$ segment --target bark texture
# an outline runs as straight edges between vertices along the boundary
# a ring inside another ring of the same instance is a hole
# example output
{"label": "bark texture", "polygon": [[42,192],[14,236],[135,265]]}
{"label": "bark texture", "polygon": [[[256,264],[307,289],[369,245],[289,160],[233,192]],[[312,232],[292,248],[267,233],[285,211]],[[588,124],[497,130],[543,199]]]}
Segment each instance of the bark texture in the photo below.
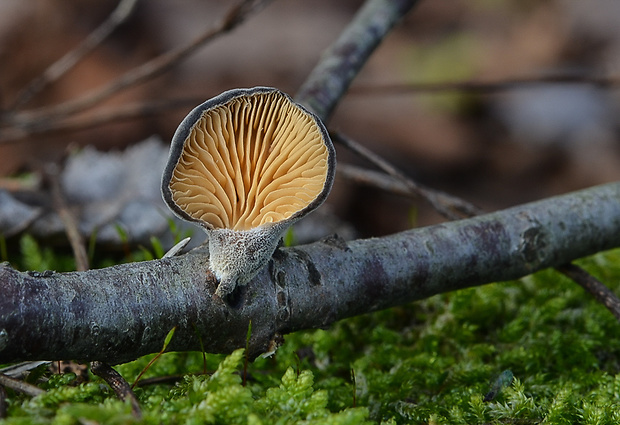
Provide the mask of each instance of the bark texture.
{"label": "bark texture", "polygon": [[418,300],[440,293],[477,285],[514,279],[544,268],[566,264],[572,260],[620,245],[620,183],[613,183],[469,219],[404,232],[386,237],[346,242],[336,237],[312,244],[279,250],[256,278],[226,302],[214,295],[217,283],[208,268],[208,256],[204,247],[178,257],[116,266],[105,269],[67,273],[21,273],[4,263],[0,270],[0,363],[28,360],[78,359],[120,363],[160,350],[167,333],[173,326],[178,327],[169,348],[173,350],[200,350],[199,336],[207,352],[225,353],[244,346],[250,319],[253,325],[249,345],[251,356],[275,349],[283,334],[303,329],[324,327],[340,319]]}

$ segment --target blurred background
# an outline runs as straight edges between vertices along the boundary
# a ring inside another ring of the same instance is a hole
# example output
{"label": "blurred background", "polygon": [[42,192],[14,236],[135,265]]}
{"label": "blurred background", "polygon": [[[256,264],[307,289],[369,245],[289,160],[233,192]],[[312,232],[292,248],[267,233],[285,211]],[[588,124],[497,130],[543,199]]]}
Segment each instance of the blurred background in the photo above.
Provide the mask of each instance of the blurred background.
{"label": "blurred background", "polygon": [[[615,84],[620,80],[620,3],[616,0],[450,0],[421,0],[380,46],[349,89],[327,125],[382,155],[419,183],[454,194],[489,211],[620,179],[619,94]],[[294,96],[327,47],[337,38],[363,2],[356,0],[275,0],[237,28],[207,44],[160,76],[124,90],[93,108],[71,116],[87,120],[129,105],[159,105],[154,111],[79,129],[39,130],[36,126],[20,127],[20,114],[80,97],[111,82],[138,65],[188,42],[218,23],[236,2],[208,0],[139,0],[131,17],[70,71],[25,102],[17,102],[24,88],[55,61],[73,49],[107,18],[117,5],[118,0],[1,0],[0,9],[0,172],[6,189],[14,176],[38,171],[48,161],[61,161],[78,148],[91,145],[103,150],[122,150],[154,135],[168,143],[178,123],[192,107],[227,89],[263,85],[276,87]],[[338,178],[326,207],[354,229],[356,237],[378,236],[442,220],[423,200],[414,201]],[[338,161],[373,167],[338,146]],[[466,90],[449,90],[441,84],[460,82],[489,84]],[[425,83],[437,91],[431,92],[420,89]],[[570,81],[542,81],[568,76]]]}

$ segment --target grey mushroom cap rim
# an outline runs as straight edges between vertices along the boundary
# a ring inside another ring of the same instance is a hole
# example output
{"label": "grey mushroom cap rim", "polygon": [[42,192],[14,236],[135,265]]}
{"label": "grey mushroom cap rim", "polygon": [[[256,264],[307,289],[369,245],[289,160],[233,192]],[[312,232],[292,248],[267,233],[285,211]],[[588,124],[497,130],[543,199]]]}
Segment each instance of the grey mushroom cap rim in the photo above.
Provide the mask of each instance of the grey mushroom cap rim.
{"label": "grey mushroom cap rim", "polygon": [[[168,160],[163,173],[161,190],[163,199],[176,216],[184,220],[198,224],[206,230],[210,230],[214,228],[211,224],[191,216],[177,205],[172,196],[172,192],[169,185],[176,167],[181,157],[184,148],[185,142],[201,118],[206,112],[239,98],[263,94],[278,93],[310,117],[317,126],[328,152],[326,178],[323,189],[316,198],[303,208],[281,222],[291,223],[291,224],[315,209],[322,204],[330,193],[335,178],[336,158],[336,152],[328,132],[319,117],[300,104],[295,102],[289,95],[273,87],[259,86],[260,87],[231,89],[205,101],[191,110],[178,126],[172,138]],[[267,223],[262,226],[275,225],[279,223]]]}

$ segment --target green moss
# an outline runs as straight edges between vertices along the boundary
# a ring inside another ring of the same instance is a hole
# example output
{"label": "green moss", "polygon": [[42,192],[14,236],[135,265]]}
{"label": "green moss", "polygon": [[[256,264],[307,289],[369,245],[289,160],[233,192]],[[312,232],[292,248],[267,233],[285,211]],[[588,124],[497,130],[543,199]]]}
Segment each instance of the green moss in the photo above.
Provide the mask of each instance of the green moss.
{"label": "green moss", "polygon": [[[45,376],[49,379],[42,387],[49,391],[33,399],[10,391],[8,417],[0,423],[15,424],[141,423],[150,424],[355,424],[366,423],[399,424],[536,424],[620,424],[620,323],[580,287],[551,269],[518,281],[494,284],[441,295],[416,303],[338,322],[329,329],[292,333],[275,356],[250,363],[244,379],[242,349],[226,356],[197,353],[166,353],[151,366],[142,378],[176,376],[177,380],[135,389],[143,410],[142,420],[133,419],[129,405],[118,401],[106,385],[92,375],[90,381],[76,386],[75,375]],[[620,249],[579,261],[584,267],[620,294]],[[151,355],[115,368],[132,383],[151,359]]]}
{"label": "green moss", "polygon": [[75,270],[75,261],[73,257],[70,253],[64,254],[59,254],[50,247],[42,247],[30,234],[25,234],[19,240],[19,250],[21,255],[17,261],[17,268],[24,270],[43,272],[47,270],[64,271],[70,271]]}

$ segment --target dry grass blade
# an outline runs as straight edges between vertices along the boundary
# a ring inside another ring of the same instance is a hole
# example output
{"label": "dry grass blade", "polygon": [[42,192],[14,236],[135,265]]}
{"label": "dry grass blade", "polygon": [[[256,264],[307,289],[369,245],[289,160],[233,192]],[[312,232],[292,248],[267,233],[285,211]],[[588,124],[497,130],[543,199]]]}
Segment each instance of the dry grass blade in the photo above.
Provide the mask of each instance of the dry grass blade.
{"label": "dry grass blade", "polygon": [[63,222],[68,239],[73,251],[76,263],[76,267],[77,271],[85,271],[89,269],[89,264],[87,251],[79,229],[77,221],[71,212],[64,198],[60,184],[58,168],[55,164],[50,164],[47,168],[47,175],[50,180],[52,191],[51,189],[55,209]]}

